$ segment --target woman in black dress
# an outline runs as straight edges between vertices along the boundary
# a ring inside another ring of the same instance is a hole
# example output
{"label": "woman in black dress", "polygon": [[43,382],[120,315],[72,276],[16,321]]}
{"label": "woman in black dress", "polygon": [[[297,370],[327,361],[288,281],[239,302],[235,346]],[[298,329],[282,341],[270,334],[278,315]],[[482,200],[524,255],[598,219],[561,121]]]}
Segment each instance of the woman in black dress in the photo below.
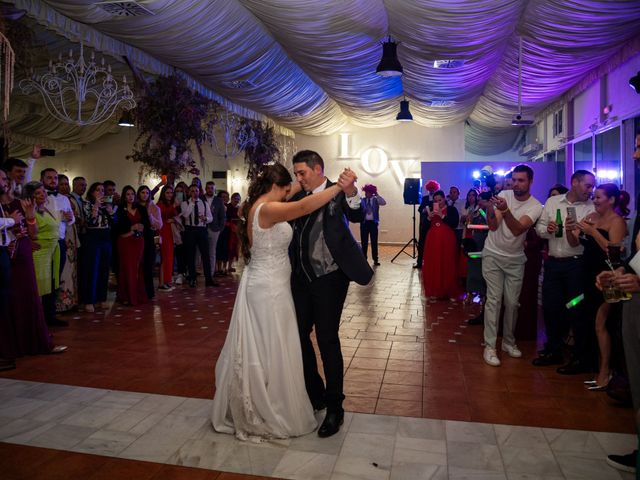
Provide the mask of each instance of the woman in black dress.
{"label": "woman in black dress", "polygon": [[611,377],[610,359],[611,355],[611,338],[607,328],[607,321],[612,306],[605,302],[602,293],[596,287],[595,277],[601,272],[609,269],[607,262],[609,246],[613,244],[621,244],[627,233],[627,228],[624,219],[615,212],[620,196],[620,191],[616,185],[610,183],[598,186],[594,193],[594,201],[595,211],[577,224],[578,229],[566,233],[575,237],[582,232],[581,242],[584,246],[583,258],[586,266],[585,300],[588,306],[586,311],[595,313],[595,331],[600,353],[599,372],[595,380],[587,385],[590,390],[605,390]]}

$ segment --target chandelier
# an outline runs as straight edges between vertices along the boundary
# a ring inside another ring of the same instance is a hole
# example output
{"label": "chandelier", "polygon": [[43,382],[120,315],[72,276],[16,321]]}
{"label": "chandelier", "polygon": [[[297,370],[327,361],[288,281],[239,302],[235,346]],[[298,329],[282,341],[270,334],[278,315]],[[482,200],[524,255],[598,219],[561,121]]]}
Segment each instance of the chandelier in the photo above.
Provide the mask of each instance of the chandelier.
{"label": "chandelier", "polygon": [[[241,117],[232,113],[225,109],[222,113],[217,113],[214,120],[209,123],[206,134],[206,137],[211,147],[218,156],[226,158],[233,158],[248,147],[256,142],[255,134],[249,123]],[[221,133],[222,139],[222,143],[218,139],[217,130]]]}
{"label": "chandelier", "polygon": [[70,49],[68,58],[63,59],[61,53],[56,63],[50,60],[48,72],[41,76],[35,75],[31,78],[20,81],[19,86],[24,94],[40,93],[48,112],[60,121],[80,126],[100,124],[110,118],[118,107],[128,110],[135,108],[136,104],[133,94],[124,75],[120,86],[112,75],[110,65],[106,65],[103,57],[100,65],[96,65],[95,54],[91,53],[90,62],[85,62],[83,45],[81,41],[80,46],[80,55],[76,61],[73,57],[73,53]]}

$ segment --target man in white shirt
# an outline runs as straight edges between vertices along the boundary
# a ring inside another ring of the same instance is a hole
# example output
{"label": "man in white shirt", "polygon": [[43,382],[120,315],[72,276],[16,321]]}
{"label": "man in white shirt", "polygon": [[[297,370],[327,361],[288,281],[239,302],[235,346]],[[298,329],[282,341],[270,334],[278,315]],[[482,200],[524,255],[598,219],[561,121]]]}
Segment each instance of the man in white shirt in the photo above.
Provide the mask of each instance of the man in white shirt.
{"label": "man in white shirt", "polygon": [[[581,221],[595,210],[591,198],[596,182],[595,176],[591,172],[584,170],[578,170],[571,176],[571,188],[567,193],[550,197],[547,201],[535,229],[540,237],[548,240],[549,248],[549,256],[544,265],[544,276],[542,290],[542,300],[546,334],[547,339],[543,352],[532,362],[534,366],[563,364],[563,340],[571,327],[573,331],[575,342],[573,361],[568,365],[558,369],[558,373],[579,373],[585,369],[587,360],[587,339],[594,334],[584,330],[590,328],[584,314],[584,305],[582,301],[567,311],[566,304],[584,293],[583,285],[585,272],[582,256],[584,247],[565,232],[577,228],[575,223]],[[561,236],[555,236],[560,231],[556,221],[558,210],[562,219]]]}
{"label": "man in white shirt", "polygon": [[485,305],[485,314],[484,335],[485,347],[483,355],[484,361],[491,366],[497,366],[501,363],[496,354],[496,345],[498,324],[502,300],[504,295],[504,313],[502,350],[517,359],[523,355],[516,345],[514,335],[525,264],[524,244],[526,233],[539,217],[542,211],[542,205],[530,193],[530,187],[533,181],[533,171],[530,167],[520,164],[513,169],[513,190],[502,192],[488,201],[482,200],[481,206],[487,206],[487,220],[490,230],[482,254],[482,271],[487,287],[487,299]]}
{"label": "man in white shirt", "polygon": [[19,198],[22,196],[23,187],[32,180],[32,173],[36,162],[41,156],[41,149],[39,145],[34,145],[30,158],[26,162],[17,158],[10,158],[5,162],[4,167],[10,182],[10,188],[14,195]]}
{"label": "man in white shirt", "polygon": [[187,264],[189,279],[189,283],[191,287],[196,287],[196,247],[199,251],[205,276],[205,286],[215,286],[212,275],[209,255],[208,234],[208,230],[207,225],[212,222],[213,218],[207,203],[200,198],[200,188],[196,185],[190,185],[189,190],[190,198],[181,204],[181,214],[185,226],[184,237],[184,243],[187,256]]}

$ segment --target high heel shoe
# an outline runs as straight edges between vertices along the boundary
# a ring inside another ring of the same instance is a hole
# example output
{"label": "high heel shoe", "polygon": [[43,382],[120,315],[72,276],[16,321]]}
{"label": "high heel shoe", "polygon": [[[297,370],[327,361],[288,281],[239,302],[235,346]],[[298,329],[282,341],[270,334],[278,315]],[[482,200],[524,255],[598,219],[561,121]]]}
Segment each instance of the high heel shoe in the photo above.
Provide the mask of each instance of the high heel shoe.
{"label": "high heel shoe", "polygon": [[606,390],[611,380],[613,375],[611,374],[610,373],[605,384],[604,385],[600,385],[596,382],[598,381],[592,381],[594,382],[585,388],[590,391],[602,391]]}

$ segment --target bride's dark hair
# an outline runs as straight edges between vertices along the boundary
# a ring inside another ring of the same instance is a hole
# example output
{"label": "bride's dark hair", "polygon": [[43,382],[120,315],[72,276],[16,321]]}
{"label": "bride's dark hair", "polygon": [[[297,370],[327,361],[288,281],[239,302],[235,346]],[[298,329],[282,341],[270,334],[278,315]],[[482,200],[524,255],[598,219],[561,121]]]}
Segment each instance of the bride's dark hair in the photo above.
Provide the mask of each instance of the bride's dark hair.
{"label": "bride's dark hair", "polygon": [[239,213],[240,221],[238,232],[242,254],[247,264],[251,257],[247,223],[248,221],[249,212],[259,197],[269,192],[274,184],[280,187],[288,186],[292,181],[291,173],[280,163],[276,163],[271,165],[265,165],[258,174],[254,180],[250,183],[247,196],[245,202],[241,205]]}

